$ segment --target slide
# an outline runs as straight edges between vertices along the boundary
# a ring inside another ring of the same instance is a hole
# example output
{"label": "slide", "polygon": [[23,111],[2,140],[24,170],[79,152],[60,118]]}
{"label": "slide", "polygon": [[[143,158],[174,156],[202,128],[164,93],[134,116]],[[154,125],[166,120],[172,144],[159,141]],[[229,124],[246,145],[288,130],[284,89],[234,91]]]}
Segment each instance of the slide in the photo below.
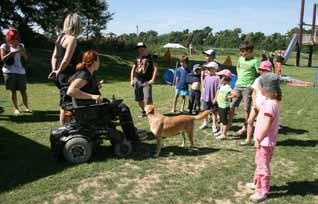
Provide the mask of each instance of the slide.
{"label": "slide", "polygon": [[285,62],[287,62],[289,57],[290,57],[291,52],[292,52],[298,40],[298,38],[297,34],[294,34],[287,48],[283,57]]}

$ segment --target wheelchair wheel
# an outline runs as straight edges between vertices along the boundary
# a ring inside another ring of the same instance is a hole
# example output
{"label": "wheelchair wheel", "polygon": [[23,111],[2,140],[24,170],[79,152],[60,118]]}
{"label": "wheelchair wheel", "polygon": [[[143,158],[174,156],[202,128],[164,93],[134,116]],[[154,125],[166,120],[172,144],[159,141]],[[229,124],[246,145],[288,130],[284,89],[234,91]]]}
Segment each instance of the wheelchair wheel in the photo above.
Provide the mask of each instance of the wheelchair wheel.
{"label": "wheelchair wheel", "polygon": [[75,163],[82,163],[86,162],[91,158],[92,152],[92,144],[87,141],[88,140],[79,135],[78,137],[75,137],[66,142],[63,149],[63,153],[64,157],[68,162]]}
{"label": "wheelchair wheel", "polygon": [[115,155],[122,158],[127,156],[131,153],[132,149],[132,146],[130,142],[126,140],[122,141],[124,142],[114,144],[114,151]]}

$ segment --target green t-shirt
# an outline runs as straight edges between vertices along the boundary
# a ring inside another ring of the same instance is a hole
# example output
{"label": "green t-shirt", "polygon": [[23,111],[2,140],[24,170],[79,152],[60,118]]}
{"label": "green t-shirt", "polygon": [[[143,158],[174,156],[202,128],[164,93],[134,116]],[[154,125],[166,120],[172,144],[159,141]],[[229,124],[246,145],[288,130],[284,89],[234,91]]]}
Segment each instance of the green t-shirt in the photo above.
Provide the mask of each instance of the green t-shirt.
{"label": "green t-shirt", "polygon": [[254,81],[257,77],[257,71],[260,65],[260,64],[259,60],[254,57],[248,60],[241,56],[238,61],[237,66],[237,71],[238,77],[237,84],[236,82],[237,87],[248,87],[252,85]]}
{"label": "green t-shirt", "polygon": [[221,85],[221,86],[218,93],[217,100],[218,106],[221,108],[226,108],[230,107],[230,99],[227,98],[231,92],[232,90],[231,86],[227,84],[225,85]]}

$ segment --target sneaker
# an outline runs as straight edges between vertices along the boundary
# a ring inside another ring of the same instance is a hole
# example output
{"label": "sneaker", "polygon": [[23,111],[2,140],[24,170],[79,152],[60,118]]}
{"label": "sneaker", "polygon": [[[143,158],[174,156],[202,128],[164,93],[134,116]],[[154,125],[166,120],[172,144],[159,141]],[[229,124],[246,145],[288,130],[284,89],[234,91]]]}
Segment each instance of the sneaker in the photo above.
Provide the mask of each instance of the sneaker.
{"label": "sneaker", "polygon": [[253,142],[244,140],[244,142],[243,140],[240,144],[240,146],[253,146]]}
{"label": "sneaker", "polygon": [[27,108],[23,111],[26,113],[32,113],[32,110],[31,110]]}
{"label": "sneaker", "polygon": [[267,197],[267,196],[268,195],[259,193],[255,193],[249,197],[249,200],[255,203],[261,202],[265,200]]}
{"label": "sneaker", "polygon": [[238,137],[243,135],[246,134],[246,130],[243,126],[241,129],[236,132],[234,132],[236,133],[233,135]]}
{"label": "sneaker", "polygon": [[212,127],[212,132],[214,133],[218,132],[218,128],[214,125]]}
{"label": "sneaker", "polygon": [[223,134],[222,133],[221,131],[214,133],[214,136],[217,137]]}
{"label": "sneaker", "polygon": [[225,140],[226,138],[227,137],[223,134],[221,134],[221,135],[216,137],[217,140]]}
{"label": "sneaker", "polygon": [[14,109],[14,115],[17,115],[15,116],[20,115],[20,111],[16,109],[15,111]]}
{"label": "sneaker", "polygon": [[201,126],[200,125],[199,129],[204,129],[208,127],[207,123],[205,122],[203,122]]}
{"label": "sneaker", "polygon": [[256,187],[254,183],[246,183],[245,186],[251,190],[255,190],[255,186]]}

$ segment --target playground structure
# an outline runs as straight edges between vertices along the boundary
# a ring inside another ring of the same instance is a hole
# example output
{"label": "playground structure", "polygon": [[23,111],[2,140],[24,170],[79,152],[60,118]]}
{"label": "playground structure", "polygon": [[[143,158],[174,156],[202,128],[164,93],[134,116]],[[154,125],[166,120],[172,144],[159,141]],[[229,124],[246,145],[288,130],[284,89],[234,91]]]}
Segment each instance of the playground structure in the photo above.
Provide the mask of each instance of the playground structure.
{"label": "playground structure", "polygon": [[[312,66],[312,58],[314,47],[318,45],[318,40],[317,31],[318,27],[316,24],[316,16],[317,6],[318,2],[314,3],[313,5],[312,24],[308,24],[304,22],[304,18],[305,0],[301,0],[300,22],[299,25],[299,32],[296,36],[298,37],[293,36],[285,55],[284,58],[286,57],[287,60],[289,56],[291,51],[296,44],[297,51],[296,60],[296,66],[300,66],[300,59],[301,47],[304,46],[309,46],[309,53],[308,62],[307,66],[310,67]],[[304,26],[311,27],[311,33],[309,34],[304,34]]]}

